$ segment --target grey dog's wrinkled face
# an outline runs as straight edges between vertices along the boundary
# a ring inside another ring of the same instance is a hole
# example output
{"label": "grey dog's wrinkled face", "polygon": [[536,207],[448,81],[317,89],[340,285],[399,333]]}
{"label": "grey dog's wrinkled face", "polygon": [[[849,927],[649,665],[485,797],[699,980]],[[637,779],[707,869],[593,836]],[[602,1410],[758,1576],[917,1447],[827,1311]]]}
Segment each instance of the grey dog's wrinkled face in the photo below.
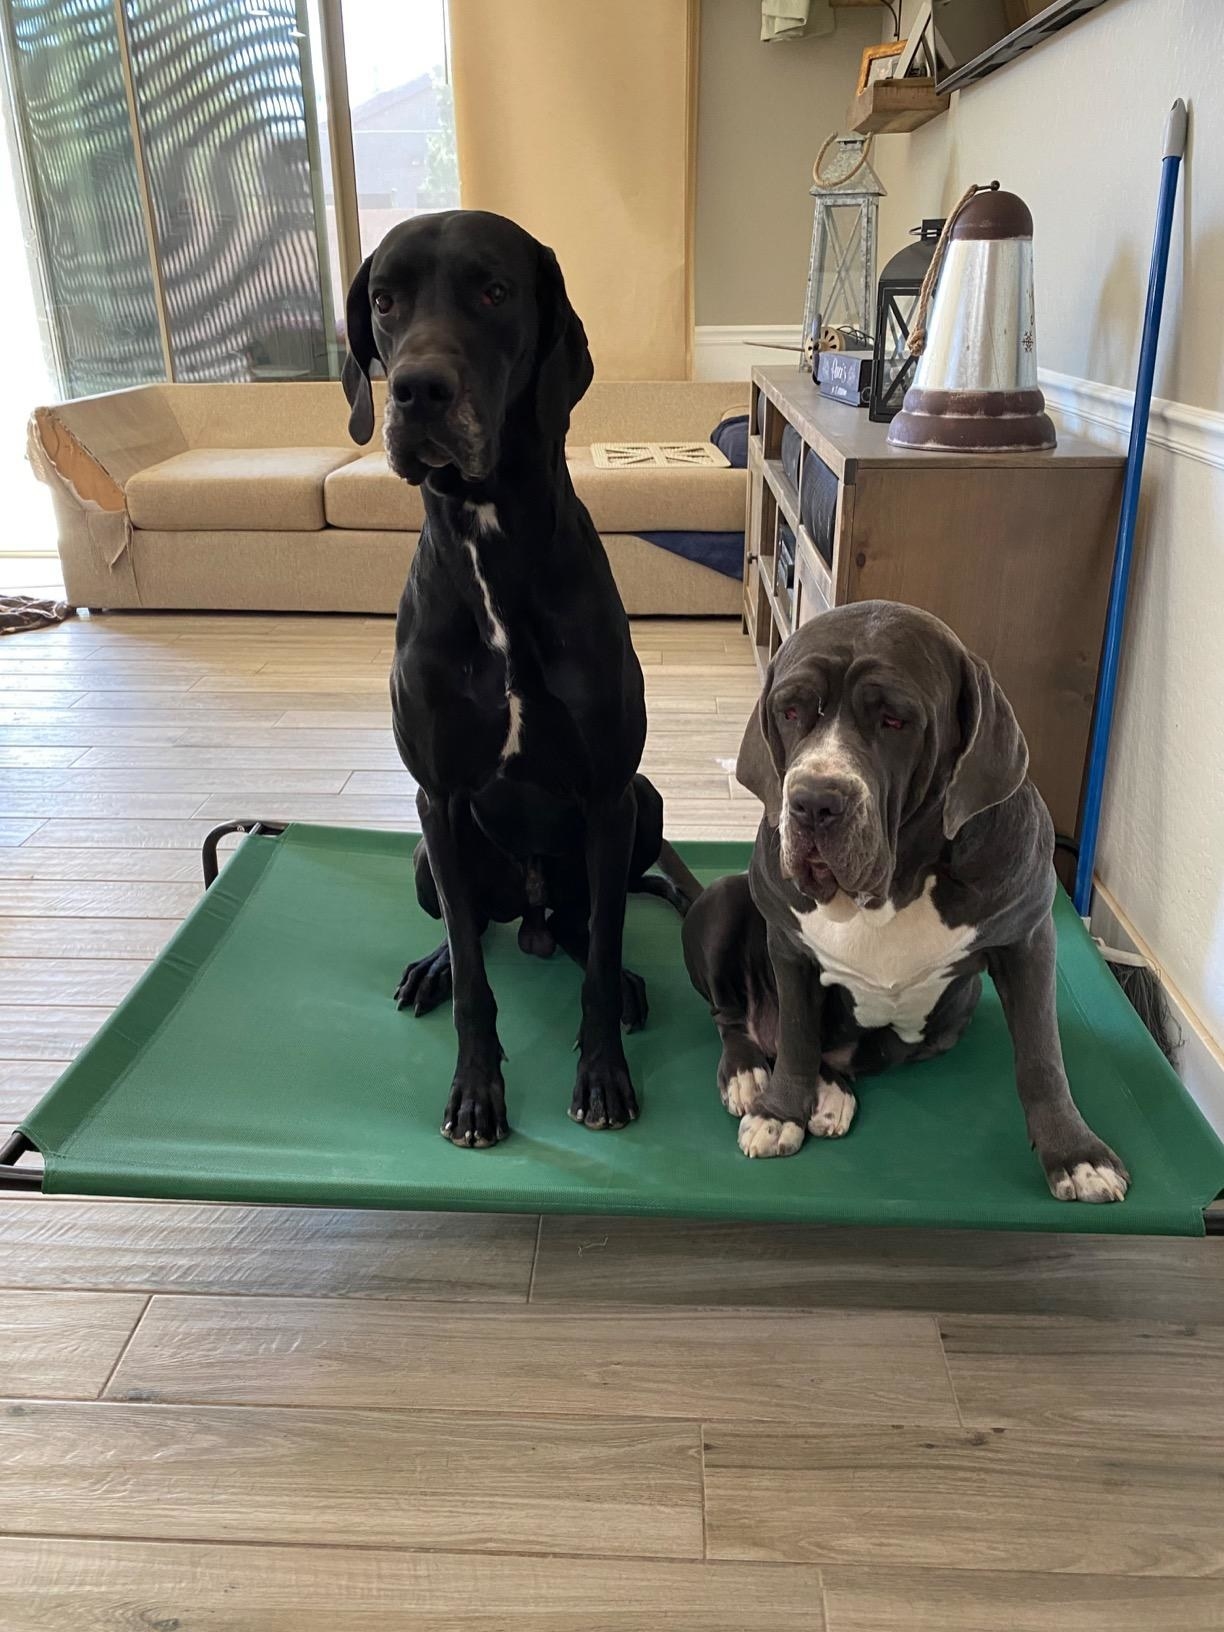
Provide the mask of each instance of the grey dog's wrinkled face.
{"label": "grey dog's wrinkled face", "polygon": [[568,302],[555,256],[511,221],[485,212],[453,211],[419,217],[394,228],[362,267],[349,292],[347,311],[349,350],[342,381],[353,411],[349,428],[356,441],[368,442],[375,423],[368,371],[377,357],[388,375],[383,437],[391,469],[416,485],[433,472],[453,471],[465,484],[482,482],[496,465],[510,407],[531,396],[530,407],[545,434],[564,434],[569,410],[590,382],[590,362],[581,325]]}
{"label": "grey dog's wrinkled face", "polygon": [[769,701],[770,726],[782,748],[783,773],[780,830],[783,873],[804,893],[824,903],[840,889],[864,902],[886,899],[891,880],[897,829],[915,783],[920,797],[930,776],[929,742],[943,715],[951,714],[951,687],[945,676],[927,697],[881,649],[857,654],[852,646],[830,641],[775,681]]}
{"label": "grey dog's wrinkled face", "polygon": [[973,815],[1013,793],[1025,777],[1028,753],[1009,706],[983,664],[968,653],[948,628],[925,613],[891,603],[867,602],[831,611],[807,624],[786,642],[771,667],[757,713],[749,723],[738,764],[740,779],[763,799],[769,820],[779,827],[781,870],[801,893],[819,903],[829,903],[840,889],[864,906],[878,906],[888,897],[896,864],[898,836],[905,824],[938,804],[944,835],[950,837]]}

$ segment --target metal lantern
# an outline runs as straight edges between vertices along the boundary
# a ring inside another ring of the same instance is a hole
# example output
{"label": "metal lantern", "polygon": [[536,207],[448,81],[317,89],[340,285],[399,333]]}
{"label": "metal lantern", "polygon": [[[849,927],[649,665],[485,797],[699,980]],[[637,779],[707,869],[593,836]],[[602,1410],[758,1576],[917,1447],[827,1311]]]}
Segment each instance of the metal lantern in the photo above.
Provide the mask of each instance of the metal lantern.
{"label": "metal lantern", "polygon": [[802,335],[804,361],[810,362],[822,345],[821,331],[843,329],[866,334],[871,332],[875,295],[875,268],[878,203],[886,191],[869,163],[870,136],[837,136],[828,138],[814,165],[811,193],[815,206]]}
{"label": "metal lantern", "polygon": [[906,349],[923,282],[944,224],[943,219],[924,219],[919,228],[910,229],[917,237],[889,260],[880,276],[876,309],[869,415],[871,421],[889,421],[900,409],[917,361]]}

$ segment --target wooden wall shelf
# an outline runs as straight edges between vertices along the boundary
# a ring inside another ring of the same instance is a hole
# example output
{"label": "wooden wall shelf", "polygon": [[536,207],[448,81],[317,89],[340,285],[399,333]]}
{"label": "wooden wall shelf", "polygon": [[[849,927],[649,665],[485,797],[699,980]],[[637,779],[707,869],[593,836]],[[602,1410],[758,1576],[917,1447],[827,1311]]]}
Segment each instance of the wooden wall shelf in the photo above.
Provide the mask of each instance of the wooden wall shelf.
{"label": "wooden wall shelf", "polygon": [[[763,670],[790,632],[830,607],[878,597],[920,606],[942,618],[995,670],[1028,737],[1033,775],[1062,833],[1076,833],[1124,467],[1124,458],[1067,435],[1053,451],[1022,454],[942,454],[892,447],[886,425],[870,422],[866,411],[825,399],[805,371],[786,365],[752,370],[743,620]],[[827,525],[816,538],[805,523],[800,500],[808,461],[826,497]],[[799,482],[792,481],[782,460],[783,435],[789,425],[799,436]],[[793,576],[779,570],[780,545],[794,554]]]}
{"label": "wooden wall shelf", "polygon": [[937,94],[931,78],[912,77],[899,80],[879,80],[854,97],[847,117],[850,130],[860,134],[908,132],[918,128],[948,109],[950,96]]}

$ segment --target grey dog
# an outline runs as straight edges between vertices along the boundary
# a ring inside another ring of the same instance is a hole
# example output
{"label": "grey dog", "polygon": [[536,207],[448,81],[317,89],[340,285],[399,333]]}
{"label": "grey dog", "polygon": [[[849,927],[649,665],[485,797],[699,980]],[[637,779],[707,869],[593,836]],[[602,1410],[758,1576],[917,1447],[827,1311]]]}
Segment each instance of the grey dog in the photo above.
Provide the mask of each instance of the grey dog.
{"label": "grey dog", "polygon": [[775,656],[741,746],[736,775],[766,806],[748,873],[724,878],[703,893],[684,923],[684,948],[690,978],[709,1003],[723,1043],[717,1083],[726,1108],[740,1119],[739,1147],[751,1157],[793,1155],[808,1134],[833,1138],[849,1131],[857,1106],[853,1085],[862,1076],[951,1049],[971,1021],[986,970],[997,987],[1013,1043],[1017,1086],[1030,1138],[1056,1199],[1096,1202],[1121,1201],[1130,1183],[1125,1165],[1087,1126],[1070,1095],[1056,1022],[1053,826],[1028,772],[1028,749],[1011,707],[989,670],[938,618],[912,608],[877,600],[834,609],[798,629]]}

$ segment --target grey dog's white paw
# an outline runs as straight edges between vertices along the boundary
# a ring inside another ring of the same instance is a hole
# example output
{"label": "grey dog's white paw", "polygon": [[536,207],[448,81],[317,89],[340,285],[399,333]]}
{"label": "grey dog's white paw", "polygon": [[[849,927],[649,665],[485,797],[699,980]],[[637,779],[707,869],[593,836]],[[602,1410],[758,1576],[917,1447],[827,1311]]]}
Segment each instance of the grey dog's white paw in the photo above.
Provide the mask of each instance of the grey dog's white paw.
{"label": "grey dog's white paw", "polygon": [[837,1084],[822,1077],[818,1082],[816,1103],[807,1126],[807,1131],[815,1137],[836,1138],[844,1136],[849,1130],[857,1110],[857,1100],[853,1094],[843,1089]]}
{"label": "grey dog's white paw", "polygon": [[1061,1201],[1077,1201],[1091,1203],[1109,1203],[1122,1201],[1127,1193],[1129,1181],[1125,1173],[1107,1161],[1078,1163],[1069,1169],[1057,1169],[1049,1172],[1048,1179],[1052,1194]]}
{"label": "grey dog's white paw", "polygon": [[740,1118],[751,1112],[759,1095],[769,1085],[770,1075],[765,1066],[744,1067],[728,1080],[723,1089],[722,1095],[724,1106],[731,1115]]}
{"label": "grey dog's white paw", "polygon": [[747,1113],[742,1119],[738,1134],[738,1141],[741,1151],[750,1158],[789,1156],[797,1152],[804,1141],[805,1131],[801,1124]]}

